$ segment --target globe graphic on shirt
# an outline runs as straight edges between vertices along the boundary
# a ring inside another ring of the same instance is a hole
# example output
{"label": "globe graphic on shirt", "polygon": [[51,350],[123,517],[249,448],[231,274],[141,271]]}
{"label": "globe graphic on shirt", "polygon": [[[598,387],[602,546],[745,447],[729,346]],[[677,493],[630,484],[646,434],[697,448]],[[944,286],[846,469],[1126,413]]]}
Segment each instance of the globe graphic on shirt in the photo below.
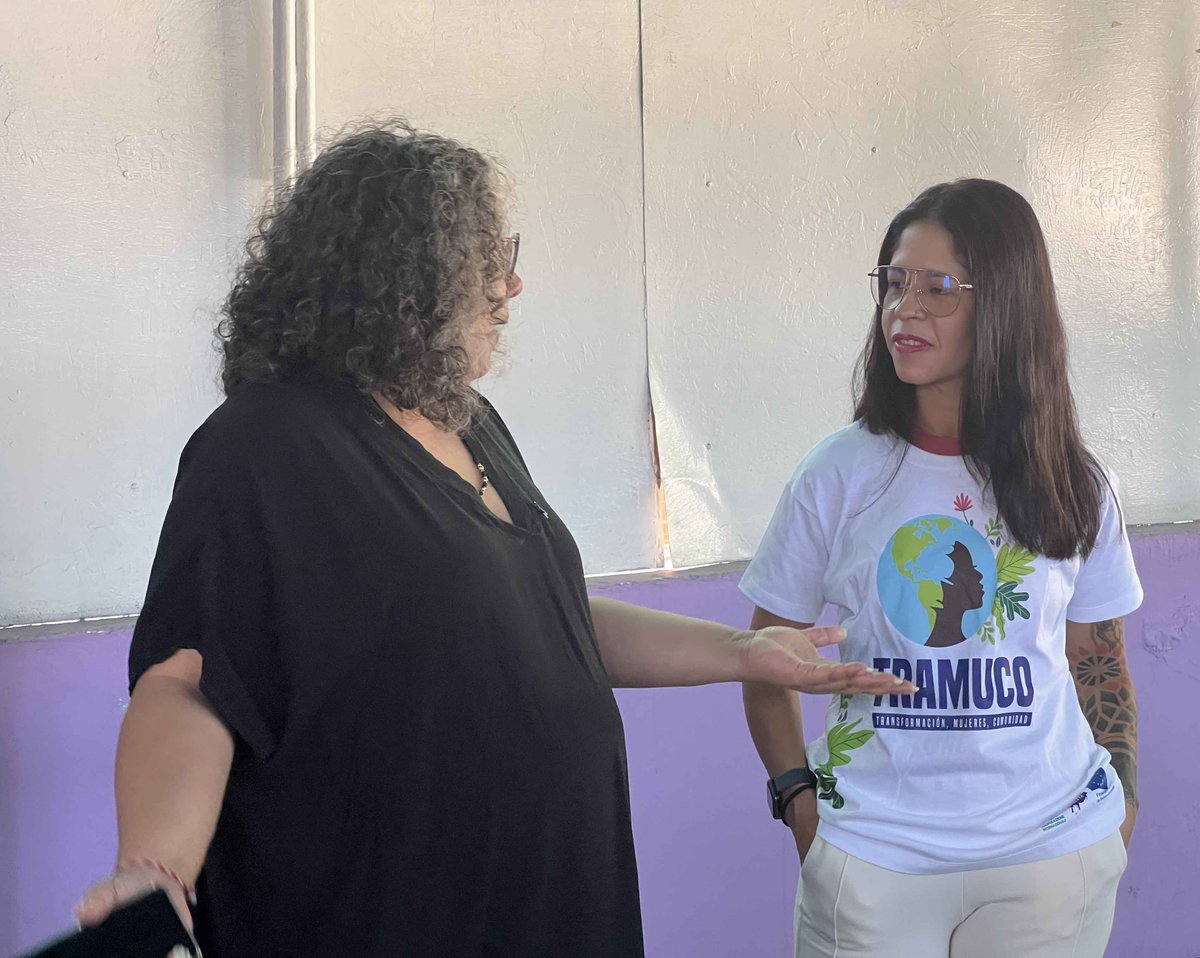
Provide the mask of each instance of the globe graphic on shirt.
{"label": "globe graphic on shirt", "polygon": [[997,583],[996,559],[988,542],[974,527],[958,519],[942,515],[922,515],[903,524],[893,533],[879,559],[876,578],[878,598],[890,623],[912,643],[932,647],[946,647],[958,644],[977,633],[991,615]]}

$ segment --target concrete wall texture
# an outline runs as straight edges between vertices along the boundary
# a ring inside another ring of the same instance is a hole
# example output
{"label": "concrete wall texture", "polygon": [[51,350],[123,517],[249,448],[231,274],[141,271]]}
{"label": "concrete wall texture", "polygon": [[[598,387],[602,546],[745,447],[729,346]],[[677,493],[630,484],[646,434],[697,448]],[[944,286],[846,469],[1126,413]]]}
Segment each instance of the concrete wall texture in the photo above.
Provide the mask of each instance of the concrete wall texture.
{"label": "concrete wall texture", "polygon": [[[849,369],[870,313],[865,281],[884,224],[924,185],[963,175],[996,175],[1027,193],[1046,226],[1070,335],[1086,436],[1122,478],[1128,517],[1138,523],[1200,519],[1199,265],[1199,5],[1193,0],[1030,0],[892,0],[876,3],[798,5],[789,0],[580,0],[573,2],[466,0],[316,4],[316,116],[328,132],[363,114],[399,114],[501,154],[514,176],[526,291],[514,308],[508,375],[487,383],[542,483],[580,539],[589,573],[655,567],[660,557],[649,418],[652,392],[676,565],[746,559],[800,453],[847,419]],[[272,0],[115,0],[55,5],[13,0],[0,5],[0,304],[0,452],[0,528],[0,625],[137,612],[178,449],[218,399],[210,330],[251,215],[271,185]],[[59,468],[66,453],[83,467]]]}
{"label": "concrete wall texture", "polygon": [[1071,350],[1073,381],[1085,434],[1098,455],[1121,476],[1127,521],[1145,523],[1200,519],[1200,312],[1200,109],[1200,5],[1193,0],[1099,3],[1088,0],[888,0],[866,3],[797,4],[788,0],[649,0],[643,4],[646,179],[647,312],[651,376],[673,557],[678,565],[699,565],[745,558],[756,545],[784,483],[802,454],[850,418],[849,373],[874,315],[866,281],[888,221],[926,186],[969,175],[1000,179],[1028,197],[1045,230]]}

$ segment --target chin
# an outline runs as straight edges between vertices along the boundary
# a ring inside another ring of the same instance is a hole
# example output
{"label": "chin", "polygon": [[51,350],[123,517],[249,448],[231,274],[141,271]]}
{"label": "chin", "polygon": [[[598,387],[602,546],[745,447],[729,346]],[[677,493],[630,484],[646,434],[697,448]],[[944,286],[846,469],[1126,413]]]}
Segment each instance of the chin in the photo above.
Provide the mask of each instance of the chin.
{"label": "chin", "polygon": [[935,379],[927,375],[923,375],[913,370],[905,370],[897,363],[894,367],[897,377],[901,382],[914,387],[928,385]]}
{"label": "chin", "polygon": [[486,376],[491,370],[492,366],[490,353],[488,356],[481,359],[474,363],[468,377],[468,382],[474,382]]}
{"label": "chin", "polygon": [[897,361],[893,356],[893,367],[898,379],[905,384],[916,387],[934,385],[945,380],[937,371],[927,368],[921,368],[922,364],[902,361]]}

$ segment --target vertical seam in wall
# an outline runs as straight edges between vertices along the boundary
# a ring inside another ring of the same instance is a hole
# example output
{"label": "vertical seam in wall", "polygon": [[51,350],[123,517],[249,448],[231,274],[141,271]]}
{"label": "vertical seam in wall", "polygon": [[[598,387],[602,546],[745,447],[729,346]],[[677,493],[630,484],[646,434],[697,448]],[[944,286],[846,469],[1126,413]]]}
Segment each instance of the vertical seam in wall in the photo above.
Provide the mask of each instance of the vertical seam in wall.
{"label": "vertical seam in wall", "polygon": [[316,96],[315,8],[317,0],[296,0],[295,5],[295,87],[295,170],[297,174],[311,165],[315,154]]}
{"label": "vertical seam in wall", "polygon": [[272,0],[272,42],[273,181],[276,188],[289,184],[296,171],[296,48],[296,17],[295,0]]}
{"label": "vertical seam in wall", "polygon": [[647,204],[645,94],[645,74],[643,20],[643,0],[636,0],[637,24],[637,104],[640,139],[640,165],[642,248],[642,282],[646,393],[648,401],[652,464],[654,482],[659,548],[656,564],[658,568],[673,568],[670,546],[669,529],[662,478],[661,459],[657,435],[654,393],[650,369],[651,355],[649,325]]}

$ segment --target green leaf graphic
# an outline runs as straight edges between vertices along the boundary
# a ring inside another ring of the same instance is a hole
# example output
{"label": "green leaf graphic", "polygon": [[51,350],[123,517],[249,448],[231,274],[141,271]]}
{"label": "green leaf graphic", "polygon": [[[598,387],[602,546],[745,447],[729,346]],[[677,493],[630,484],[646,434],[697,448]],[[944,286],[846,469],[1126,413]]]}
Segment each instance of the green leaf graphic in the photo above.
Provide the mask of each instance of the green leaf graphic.
{"label": "green leaf graphic", "polygon": [[989,519],[985,526],[985,535],[989,540],[1000,535],[1002,531],[1002,525],[998,517],[994,517]]}
{"label": "green leaf graphic", "polygon": [[837,777],[828,772],[823,766],[814,770],[818,781],[818,799],[829,801],[834,809],[841,809],[844,805],[844,798],[836,791]]}
{"label": "green leaf graphic", "polygon": [[827,734],[827,744],[831,751],[853,750],[862,746],[874,735],[874,731],[869,729],[855,731],[856,727],[861,724],[862,719],[857,719],[852,723],[839,723],[833,726]]}
{"label": "green leaf graphic", "polygon": [[847,753],[863,746],[875,734],[873,730],[867,729],[855,731],[856,726],[860,724],[863,719],[858,719],[851,723],[839,723],[833,726],[827,733],[826,740],[829,751],[829,763],[831,767],[836,767],[849,764],[851,758]]}
{"label": "green leaf graphic", "polygon": [[1033,573],[1034,569],[1032,564],[1036,557],[1033,553],[1020,545],[1007,545],[1002,546],[997,556],[997,581],[1016,584],[1020,584],[1025,577]]}
{"label": "green leaf graphic", "polygon": [[875,732],[869,729],[864,729],[847,735],[844,741],[844,748],[848,750],[856,749],[861,747],[874,736]]}
{"label": "green leaf graphic", "polygon": [[1004,627],[1003,618],[999,610],[1002,610],[1004,616],[1010,621],[1015,619],[1018,614],[1024,619],[1030,619],[1030,613],[1022,603],[1029,599],[1029,594],[1025,592],[1015,592],[1016,584],[1012,582],[1006,582],[998,587],[996,594],[996,605],[994,609],[994,615],[1002,631]]}
{"label": "green leaf graphic", "polygon": [[866,744],[876,733],[871,729],[856,729],[863,719],[858,719],[851,723],[839,722],[827,731],[826,742],[829,753],[828,759],[814,770],[818,783],[818,798],[829,801],[834,809],[840,809],[845,805],[844,798],[836,791],[837,777],[833,772],[834,768],[849,764],[851,759],[848,753]]}

